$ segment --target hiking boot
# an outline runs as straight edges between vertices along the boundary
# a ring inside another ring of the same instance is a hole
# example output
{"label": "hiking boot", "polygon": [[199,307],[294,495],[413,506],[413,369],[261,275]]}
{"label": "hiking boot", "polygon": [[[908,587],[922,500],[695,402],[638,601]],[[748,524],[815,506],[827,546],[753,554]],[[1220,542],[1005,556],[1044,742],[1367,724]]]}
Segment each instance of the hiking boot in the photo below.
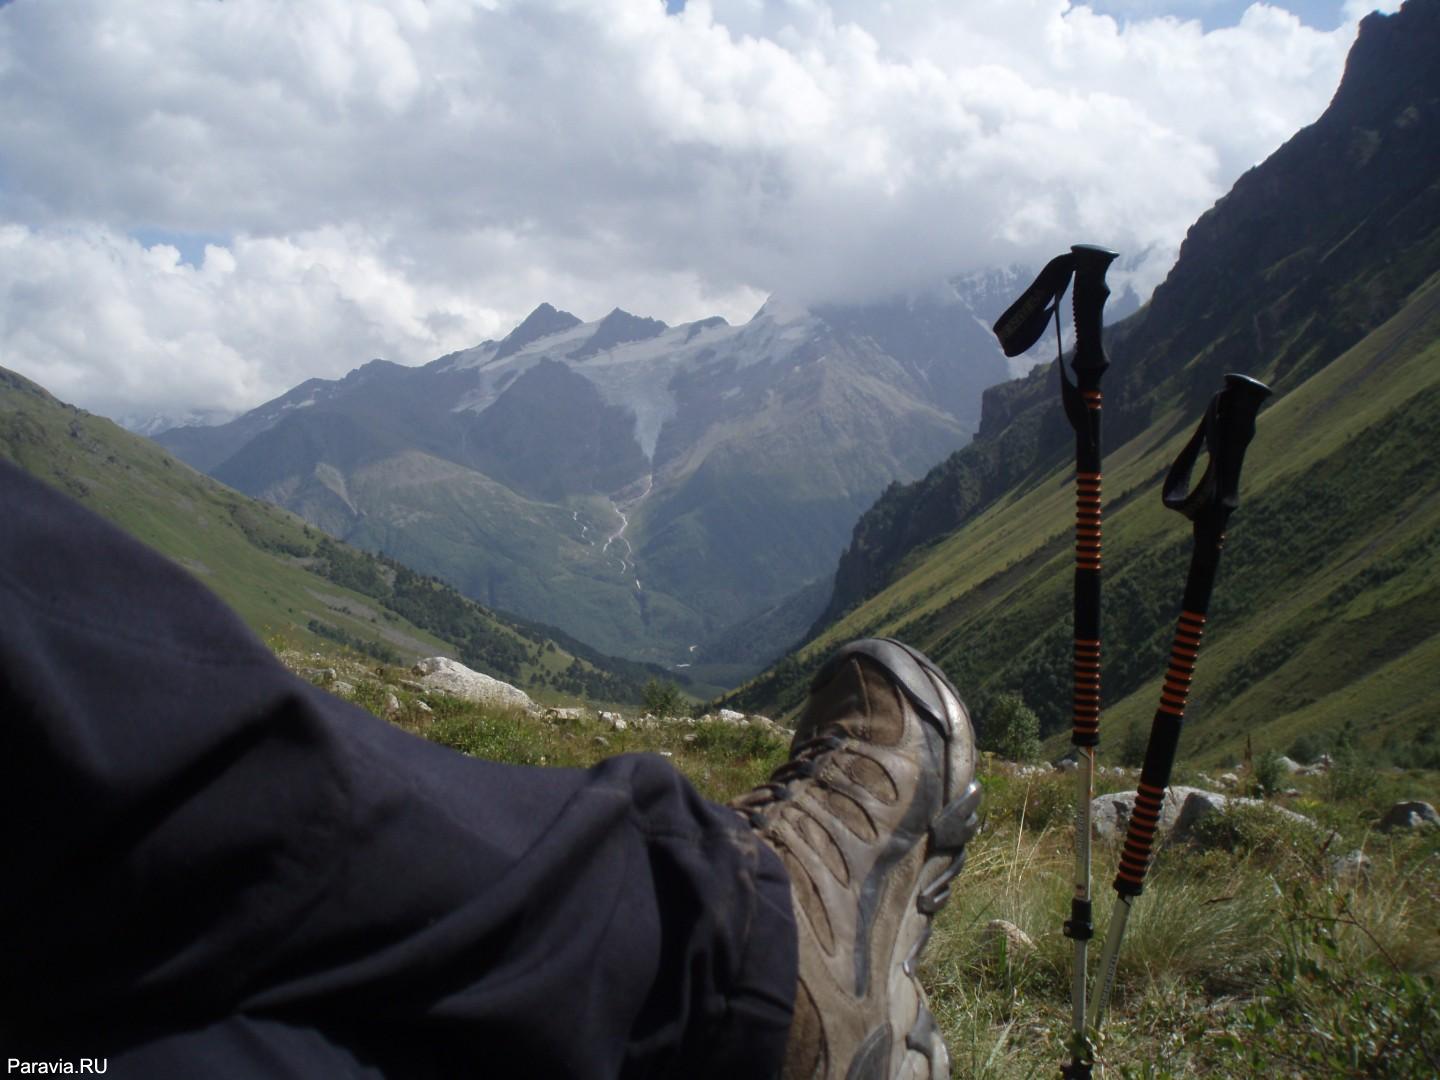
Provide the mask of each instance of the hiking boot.
{"label": "hiking boot", "polygon": [[895,641],[871,639],[847,644],[817,673],[792,743],[791,756],[765,784],[731,803],[782,859],[790,878],[799,949],[799,977],[783,1075],[788,1080],[875,1080],[893,1077],[945,1078],[949,1076],[949,1058],[916,975],[916,960],[928,937],[932,916],[948,900],[950,882],[963,866],[965,845],[976,829],[980,792],[974,780],[974,740],[968,714],[952,684],[922,654]]}

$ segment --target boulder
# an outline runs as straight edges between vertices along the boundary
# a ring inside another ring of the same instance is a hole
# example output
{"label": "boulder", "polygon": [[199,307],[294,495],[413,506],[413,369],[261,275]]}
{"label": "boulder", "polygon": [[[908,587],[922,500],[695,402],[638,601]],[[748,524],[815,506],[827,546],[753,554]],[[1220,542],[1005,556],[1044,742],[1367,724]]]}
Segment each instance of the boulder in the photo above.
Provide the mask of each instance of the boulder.
{"label": "boulder", "polygon": [[1426,802],[1415,800],[1397,803],[1390,808],[1381,819],[1378,827],[1383,831],[1390,831],[1396,829],[1416,830],[1422,828],[1440,826],[1440,817],[1433,806]]}
{"label": "boulder", "polygon": [[[1259,806],[1298,822],[1313,826],[1314,822],[1303,815],[1261,800],[1227,795],[1181,785],[1167,789],[1157,825],[1157,836],[1174,831],[1178,837],[1186,835],[1197,821],[1211,813],[1235,806]],[[1133,811],[1137,793],[1132,791],[1099,796],[1093,801],[1091,808],[1096,834],[1103,839],[1121,838],[1125,835],[1130,815]]]}
{"label": "boulder", "polygon": [[[1096,835],[1104,840],[1124,837],[1138,792],[1130,791],[1099,796],[1092,801],[1091,809]],[[1164,833],[1173,828],[1186,798],[1201,789],[1182,786],[1167,789],[1162,805],[1156,833]]]}
{"label": "boulder", "polygon": [[401,712],[401,704],[398,698],[393,691],[387,691],[383,709],[384,716],[387,718],[393,718]]}
{"label": "boulder", "polygon": [[736,725],[744,722],[745,718],[744,714],[734,710],[722,708],[718,711],[717,718],[721,723]]}
{"label": "boulder", "polygon": [[414,669],[423,688],[440,692],[465,700],[493,706],[519,708],[535,712],[536,706],[527,694],[515,687],[469,668],[455,660],[444,657],[433,657],[420,660]]}
{"label": "boulder", "polygon": [[1183,803],[1174,825],[1174,835],[1178,839],[1188,836],[1197,822],[1211,814],[1242,806],[1263,808],[1268,812],[1297,823],[1312,827],[1317,823],[1303,815],[1262,799],[1225,795],[1197,790],[1192,790]]}
{"label": "boulder", "polygon": [[1288,773],[1293,775],[1303,771],[1303,765],[1284,755],[1279,755],[1277,759],[1278,764]]}

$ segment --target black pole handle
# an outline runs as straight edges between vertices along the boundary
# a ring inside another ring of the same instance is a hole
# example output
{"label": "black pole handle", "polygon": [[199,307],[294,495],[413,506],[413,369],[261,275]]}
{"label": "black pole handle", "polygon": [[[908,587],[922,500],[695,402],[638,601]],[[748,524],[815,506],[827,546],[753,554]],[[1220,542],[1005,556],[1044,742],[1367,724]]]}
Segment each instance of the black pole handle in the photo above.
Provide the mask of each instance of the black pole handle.
{"label": "black pole handle", "polygon": [[1073,253],[1058,256],[1049,261],[1032,283],[1021,295],[997,320],[992,328],[1006,357],[1022,355],[1036,342],[1044,331],[1073,275],[1075,259]]}
{"label": "black pole handle", "polygon": [[[1239,478],[1246,450],[1253,437],[1258,409],[1271,392],[1264,384],[1243,375],[1226,374],[1224,387],[1212,400],[1201,424],[1172,467],[1164,485],[1164,505],[1184,514],[1193,521],[1194,544],[1183,603],[1172,644],[1169,665],[1151,731],[1114,888],[1121,896],[1140,896],[1151,857],[1165,791],[1169,784],[1193,674],[1203,633],[1229,514],[1238,506]],[[1202,445],[1209,449],[1210,459],[1201,482],[1190,491],[1189,480]]]}
{"label": "black pole handle", "polygon": [[1073,300],[1076,340],[1072,363],[1081,392],[1098,387],[1099,379],[1109,365],[1102,344],[1103,309],[1110,292],[1105,280],[1108,267],[1117,256],[1117,252],[1091,245],[1074,245],[1071,250],[1075,275]]}

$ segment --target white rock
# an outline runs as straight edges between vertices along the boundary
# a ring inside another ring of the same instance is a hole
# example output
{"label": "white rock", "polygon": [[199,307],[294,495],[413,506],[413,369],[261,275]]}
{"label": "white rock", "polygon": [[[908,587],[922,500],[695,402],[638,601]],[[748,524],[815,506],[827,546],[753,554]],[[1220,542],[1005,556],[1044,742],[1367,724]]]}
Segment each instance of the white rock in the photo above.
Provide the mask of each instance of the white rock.
{"label": "white rock", "polygon": [[420,660],[414,671],[421,676],[419,681],[426,689],[441,692],[465,700],[489,705],[535,710],[536,706],[529,696],[514,686],[473,670],[453,659],[442,657],[433,657]]}
{"label": "white rock", "polygon": [[720,722],[730,724],[739,724],[745,720],[745,715],[737,711],[723,708],[718,712],[718,718]]}
{"label": "white rock", "polygon": [[428,714],[433,714],[433,709],[426,703],[422,701],[417,701],[415,704],[416,709],[421,712]]}
{"label": "white rock", "polygon": [[384,714],[388,719],[399,714],[401,710],[401,704],[397,696],[392,692],[387,692],[383,710]]}
{"label": "white rock", "polygon": [[587,710],[581,707],[552,707],[545,710],[544,715],[546,719],[561,721],[574,721],[583,719],[587,714]]}

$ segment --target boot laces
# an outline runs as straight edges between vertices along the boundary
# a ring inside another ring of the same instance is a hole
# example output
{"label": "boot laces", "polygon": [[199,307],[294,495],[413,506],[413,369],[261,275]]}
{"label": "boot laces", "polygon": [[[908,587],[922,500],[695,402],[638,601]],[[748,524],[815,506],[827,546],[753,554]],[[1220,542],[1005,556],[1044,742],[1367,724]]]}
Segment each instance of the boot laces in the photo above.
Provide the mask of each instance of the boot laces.
{"label": "boot laces", "polygon": [[813,736],[795,746],[789,759],[776,769],[768,782],[757,787],[738,800],[737,808],[743,812],[753,827],[759,828],[766,824],[765,810],[777,803],[785,801],[793,797],[790,785],[800,779],[815,779],[823,756],[841,748],[846,741],[843,735],[831,733]]}

